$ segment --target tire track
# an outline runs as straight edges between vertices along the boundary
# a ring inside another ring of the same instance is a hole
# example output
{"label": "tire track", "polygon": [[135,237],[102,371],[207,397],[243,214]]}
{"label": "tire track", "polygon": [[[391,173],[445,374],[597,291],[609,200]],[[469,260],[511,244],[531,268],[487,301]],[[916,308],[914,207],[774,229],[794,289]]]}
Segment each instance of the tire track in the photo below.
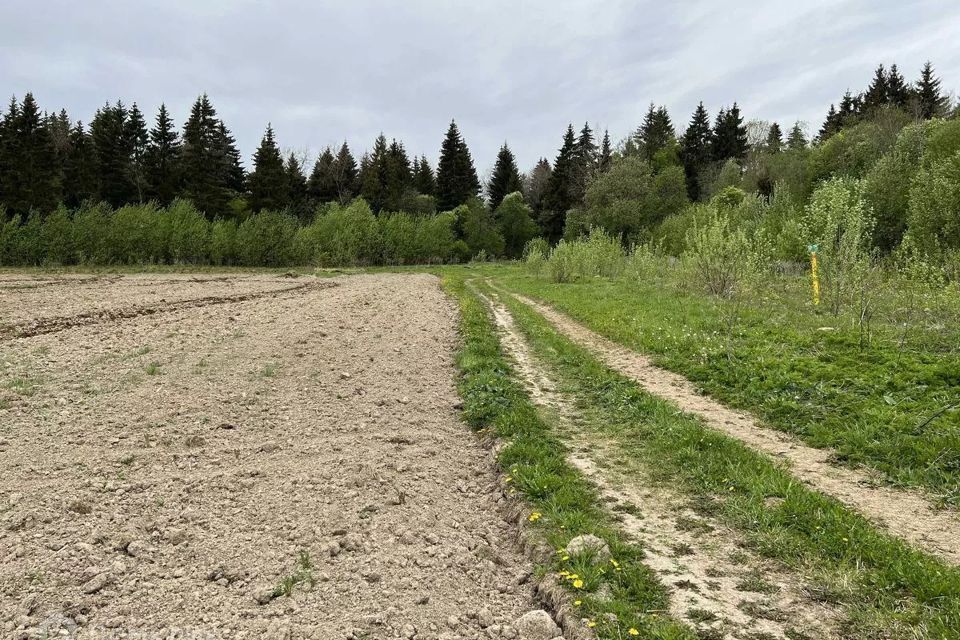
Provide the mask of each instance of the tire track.
{"label": "tire track", "polygon": [[138,305],[113,309],[100,309],[73,315],[43,318],[27,322],[4,324],[0,325],[0,342],[54,333],[78,327],[134,318],[214,305],[235,303],[257,299],[277,297],[284,294],[311,289],[320,289],[338,286],[335,282],[322,282],[314,281],[274,290],[259,291],[223,296],[208,296],[172,302]]}

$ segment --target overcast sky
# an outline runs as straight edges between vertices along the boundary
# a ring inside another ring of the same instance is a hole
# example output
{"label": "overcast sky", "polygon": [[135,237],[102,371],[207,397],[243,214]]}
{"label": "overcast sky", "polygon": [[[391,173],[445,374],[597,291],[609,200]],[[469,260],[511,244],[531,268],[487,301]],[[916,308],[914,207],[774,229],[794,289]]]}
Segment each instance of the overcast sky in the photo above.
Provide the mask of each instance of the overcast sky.
{"label": "overcast sky", "polygon": [[45,110],[67,109],[72,118],[88,121],[96,108],[108,99],[138,103],[151,121],[159,104],[165,101],[181,125],[195,96],[206,91],[249,159],[269,120],[283,148],[312,152],[346,139],[359,156],[380,131],[404,141],[410,154],[424,153],[434,162],[450,119],[455,117],[472,151],[480,174],[487,174],[504,139],[513,147],[523,170],[543,155],[553,159],[568,121],[608,129],[616,143],[638,125],[650,101],[666,105],[679,129],[685,126],[696,103],[702,99],[711,113],[738,100],[746,117],[790,123],[800,118],[815,133],[827,108],[848,87],[856,91],[866,86],[877,63],[897,63],[911,82],[926,59],[932,60],[949,93],[960,86],[960,1],[848,0],[633,1],[413,0],[406,2],[291,0],[0,0],[0,91],[19,96],[31,90]]}

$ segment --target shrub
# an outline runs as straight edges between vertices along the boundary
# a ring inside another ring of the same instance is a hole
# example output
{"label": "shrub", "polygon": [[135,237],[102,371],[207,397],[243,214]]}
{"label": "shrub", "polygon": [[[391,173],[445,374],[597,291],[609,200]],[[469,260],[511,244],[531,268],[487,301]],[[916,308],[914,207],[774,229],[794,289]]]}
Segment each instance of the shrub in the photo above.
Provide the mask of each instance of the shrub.
{"label": "shrub", "polygon": [[909,234],[920,250],[931,255],[939,255],[943,252],[960,249],[960,151],[951,157],[932,166],[923,168],[916,176],[909,197]]}
{"label": "shrub", "polygon": [[688,233],[687,248],[682,257],[686,269],[697,284],[711,294],[729,298],[739,293],[746,282],[747,277],[759,271],[759,263],[757,257],[763,253],[752,246],[743,230],[731,228],[729,217],[721,212],[714,210],[709,218],[704,221],[698,221]]}
{"label": "shrub", "polygon": [[612,278],[618,276],[623,271],[625,255],[620,240],[600,229],[593,229],[586,238],[574,241],[561,240],[551,252],[546,262],[548,276],[555,282],[569,282],[588,277],[605,277]]}
{"label": "shrub", "polygon": [[220,266],[236,264],[237,258],[236,248],[237,234],[237,223],[233,220],[217,219],[211,226],[209,241],[209,249],[208,253],[213,264]]}
{"label": "shrub", "polygon": [[458,206],[454,211],[461,236],[469,248],[469,257],[473,257],[482,251],[491,256],[498,256],[503,254],[505,245],[504,240],[486,206],[478,199],[473,199],[466,204]]}
{"label": "shrub", "polygon": [[44,219],[40,231],[40,243],[42,254],[42,263],[46,265],[62,265],[73,264],[76,260],[76,256],[73,224],[70,216],[65,207],[61,206],[58,209]]}
{"label": "shrub", "polygon": [[197,263],[206,262],[210,245],[209,237],[211,229],[208,221],[189,201],[177,199],[166,209],[165,216],[166,255],[171,263]]}
{"label": "shrub", "polygon": [[506,256],[513,258],[521,257],[526,244],[537,235],[538,227],[534,220],[531,209],[525,204],[521,193],[517,192],[506,195],[497,210],[495,216],[499,230],[504,239],[504,252]]}
{"label": "shrub", "polygon": [[111,210],[108,204],[104,203],[95,204],[85,203],[73,213],[73,232],[77,262],[81,264],[105,264],[111,261],[112,252],[110,246]]}
{"label": "shrub", "polygon": [[252,216],[240,224],[237,230],[236,247],[240,264],[248,266],[283,266],[292,263],[292,246],[297,227],[296,219],[284,212],[264,210]]}
{"label": "shrub", "polygon": [[129,205],[121,208],[114,213],[111,219],[108,245],[113,261],[126,264],[144,264],[158,262],[164,258],[165,250],[161,214],[154,203]]}
{"label": "shrub", "polygon": [[550,252],[550,246],[548,241],[541,237],[529,240],[523,249],[523,258],[527,268],[530,271],[535,275],[539,276],[542,271]]}

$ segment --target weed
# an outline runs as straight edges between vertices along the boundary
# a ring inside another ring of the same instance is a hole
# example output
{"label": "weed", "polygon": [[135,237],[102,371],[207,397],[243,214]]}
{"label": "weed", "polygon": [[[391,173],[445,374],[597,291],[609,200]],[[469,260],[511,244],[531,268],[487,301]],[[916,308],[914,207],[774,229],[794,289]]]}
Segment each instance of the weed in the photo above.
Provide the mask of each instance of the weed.
{"label": "weed", "polygon": [[160,374],[160,364],[155,361],[148,363],[144,369],[148,376],[154,376]]}

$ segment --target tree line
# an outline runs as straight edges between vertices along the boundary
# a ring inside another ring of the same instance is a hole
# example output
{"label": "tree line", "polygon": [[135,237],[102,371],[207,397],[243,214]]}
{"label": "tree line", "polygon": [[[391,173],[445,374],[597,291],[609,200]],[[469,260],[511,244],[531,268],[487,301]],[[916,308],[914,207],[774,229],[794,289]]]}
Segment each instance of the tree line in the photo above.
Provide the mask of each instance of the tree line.
{"label": "tree line", "polygon": [[[43,227],[44,219],[59,211],[58,220],[108,206],[113,216],[133,206],[153,213],[160,229],[164,212],[189,205],[211,225],[226,220],[237,226],[263,212],[284,212],[297,228],[308,228],[334,204],[343,207],[360,198],[374,216],[403,212],[416,220],[447,212],[458,249],[443,253],[443,259],[461,259],[464,251],[513,256],[521,251],[525,239],[539,235],[554,243],[599,225],[631,242],[652,237],[660,224],[732,186],[770,200],[778,190],[802,202],[816,182],[838,171],[834,139],[869,126],[896,133],[907,124],[950,115],[950,104],[929,62],[916,82],[908,84],[897,68],[880,66],[868,87],[858,94],[847,91],[837,107],[832,104],[816,139],[809,141],[802,124],[796,121],[785,135],[779,124],[745,120],[738,103],[719,109],[713,118],[700,102],[682,133],[677,131],[666,108],[652,103],[635,131],[614,147],[608,131],[598,137],[587,122],[579,130],[568,124],[553,162],[544,157],[528,172],[522,174],[507,143],[502,144],[487,184],[481,184],[468,147],[455,121],[448,126],[436,170],[424,155],[409,156],[403,142],[380,135],[358,161],[347,143],[324,149],[309,169],[295,153],[282,153],[274,129],[268,125],[247,173],[232,134],[205,94],[198,97],[180,131],[163,104],[149,127],[138,105],[104,104],[88,124],[72,123],[66,112],[43,113],[31,94],[12,100],[0,119],[0,206],[5,210],[7,251],[4,263],[57,262],[36,252],[37,243],[9,239]],[[906,213],[898,211],[893,230],[883,244],[888,251],[903,237]],[[151,260],[178,260],[176,252],[156,251]],[[839,160],[854,163],[856,153],[846,149]],[[74,252],[68,261],[91,261]],[[355,261],[377,260],[375,251]],[[888,144],[873,137],[874,148]],[[226,262],[242,262],[238,256],[227,257]],[[209,250],[197,260],[211,260]],[[129,260],[112,255],[105,260]]]}

